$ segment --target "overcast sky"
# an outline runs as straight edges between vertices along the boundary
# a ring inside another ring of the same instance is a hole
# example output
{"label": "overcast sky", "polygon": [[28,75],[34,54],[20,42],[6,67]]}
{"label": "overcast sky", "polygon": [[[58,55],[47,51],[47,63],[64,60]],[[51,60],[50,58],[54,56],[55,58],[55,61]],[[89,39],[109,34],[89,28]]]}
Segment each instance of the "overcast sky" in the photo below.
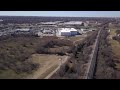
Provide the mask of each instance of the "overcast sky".
{"label": "overcast sky", "polygon": [[3,15],[7,16],[5,15],[10,16],[67,16],[82,17],[120,17],[120,11],[0,11],[0,16],[5,16]]}

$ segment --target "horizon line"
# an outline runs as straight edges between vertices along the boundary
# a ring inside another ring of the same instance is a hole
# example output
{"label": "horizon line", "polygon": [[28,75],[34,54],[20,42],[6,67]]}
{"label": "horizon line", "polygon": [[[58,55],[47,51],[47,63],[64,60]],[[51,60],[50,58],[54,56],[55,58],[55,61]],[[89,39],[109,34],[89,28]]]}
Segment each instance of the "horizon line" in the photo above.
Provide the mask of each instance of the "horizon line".
{"label": "horizon line", "polygon": [[12,17],[16,16],[20,17],[18,16],[22,17],[26,16],[27,17],[84,17],[88,18],[91,17],[96,18],[96,17],[99,18],[120,18],[120,17],[116,16],[117,17],[111,16],[112,17],[107,16],[109,17],[105,16],[106,17],[100,16],[88,16],[90,17],[83,16],[37,16],[33,15],[35,16],[31,15],[32,16],[24,15],[0,15],[1,16],[14,16]]}

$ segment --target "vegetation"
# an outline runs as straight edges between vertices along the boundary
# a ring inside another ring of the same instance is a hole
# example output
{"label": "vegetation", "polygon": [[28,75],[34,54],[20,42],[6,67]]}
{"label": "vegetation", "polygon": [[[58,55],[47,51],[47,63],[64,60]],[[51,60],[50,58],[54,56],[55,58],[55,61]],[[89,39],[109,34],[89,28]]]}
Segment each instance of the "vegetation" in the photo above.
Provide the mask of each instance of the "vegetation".
{"label": "vegetation", "polygon": [[66,53],[70,53],[72,49],[73,45],[73,43],[71,41],[62,39],[55,39],[50,41],[43,47],[41,47],[37,49],[37,53],[42,54],[52,54],[65,55]]}
{"label": "vegetation", "polygon": [[57,37],[45,37],[41,38],[33,36],[27,36],[21,35],[17,36],[18,35],[14,36],[11,36],[1,37],[0,44],[0,73],[2,73],[6,72],[10,70],[15,73],[19,75],[19,74],[24,73],[28,73],[28,74],[33,72],[35,70],[40,66],[38,63],[34,63],[32,60],[28,59],[32,54],[38,53],[42,54],[46,53],[49,54],[56,54],[63,55],[67,53],[65,52],[70,52],[71,50],[72,44],[73,43],[68,40],[58,40]]}
{"label": "vegetation", "polygon": [[92,17],[94,18],[90,17],[91,18],[87,17],[44,17],[30,16],[0,16],[0,17],[3,21],[2,22],[3,24],[10,23],[23,23],[21,24],[26,23],[36,23],[43,22],[47,22],[52,21],[50,22],[56,21],[60,21],[64,22],[71,21],[100,21],[104,22],[111,21],[115,21],[114,17],[113,19],[109,18],[98,18]]}
{"label": "vegetation", "polygon": [[88,62],[89,58],[89,56],[91,53],[92,49],[91,45],[93,45],[97,35],[98,31],[93,32],[92,34],[88,35],[89,36],[82,41],[77,46],[73,47],[72,51],[73,55],[71,57],[65,64],[61,66],[60,70],[54,74],[51,78],[52,79],[57,79],[55,78],[60,79],[62,79],[60,78],[65,79],[76,79],[80,78],[80,76],[84,75],[84,68],[85,70],[84,64]]}
{"label": "vegetation", "polygon": [[[97,59],[97,65],[95,75],[95,77],[93,78],[98,79],[114,79],[119,77],[117,76],[118,70],[117,72],[115,68],[116,66],[115,62],[116,64],[116,62],[113,51],[112,46],[111,39],[110,42],[108,38],[107,38],[109,34],[106,30],[102,30],[101,35],[100,33],[100,38],[99,47]],[[110,33],[113,35],[113,32]]]}

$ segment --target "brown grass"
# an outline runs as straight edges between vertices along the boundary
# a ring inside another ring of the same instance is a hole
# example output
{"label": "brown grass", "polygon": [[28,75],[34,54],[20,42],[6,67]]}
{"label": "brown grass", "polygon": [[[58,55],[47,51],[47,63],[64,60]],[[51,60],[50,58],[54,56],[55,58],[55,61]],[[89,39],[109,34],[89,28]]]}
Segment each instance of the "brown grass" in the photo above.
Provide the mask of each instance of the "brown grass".
{"label": "brown grass", "polygon": [[47,71],[40,75],[42,76],[38,77],[38,79],[43,79],[49,74],[53,71],[59,66],[57,65],[53,65],[55,66],[50,67]]}
{"label": "brown grass", "polygon": [[[112,50],[114,57],[118,58],[119,62],[120,60],[120,45],[118,41],[111,39],[109,41],[111,45]],[[116,29],[111,29],[110,36],[111,37],[116,36],[116,31],[115,33]],[[115,63],[116,65],[115,69],[116,68],[120,70],[120,64],[119,63]]]}
{"label": "brown grass", "polygon": [[42,79],[44,78],[54,70],[56,69],[54,68],[58,68],[56,67],[60,64],[60,60],[58,59],[62,58],[63,59],[67,56],[59,56],[55,55],[41,54],[33,54],[30,59],[32,59],[32,61],[33,61],[40,64],[40,66],[38,70],[33,73],[33,74],[28,76],[27,79],[39,79],[37,78]]}

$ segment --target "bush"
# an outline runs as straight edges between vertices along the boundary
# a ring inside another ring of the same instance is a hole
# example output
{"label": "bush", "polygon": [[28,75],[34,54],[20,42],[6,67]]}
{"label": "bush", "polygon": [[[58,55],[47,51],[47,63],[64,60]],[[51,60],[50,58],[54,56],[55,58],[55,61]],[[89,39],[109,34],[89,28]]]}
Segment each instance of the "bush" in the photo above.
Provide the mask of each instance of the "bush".
{"label": "bush", "polygon": [[34,71],[37,67],[38,69],[39,64],[35,64],[30,62],[26,62],[28,63],[25,63],[17,65],[16,69],[17,73],[26,72],[27,73],[31,73],[33,69]]}
{"label": "bush", "polygon": [[2,63],[0,63],[0,70],[6,70],[8,68]]}
{"label": "bush", "polygon": [[116,41],[120,42],[120,36],[115,36],[111,38],[114,40],[118,40]]}

